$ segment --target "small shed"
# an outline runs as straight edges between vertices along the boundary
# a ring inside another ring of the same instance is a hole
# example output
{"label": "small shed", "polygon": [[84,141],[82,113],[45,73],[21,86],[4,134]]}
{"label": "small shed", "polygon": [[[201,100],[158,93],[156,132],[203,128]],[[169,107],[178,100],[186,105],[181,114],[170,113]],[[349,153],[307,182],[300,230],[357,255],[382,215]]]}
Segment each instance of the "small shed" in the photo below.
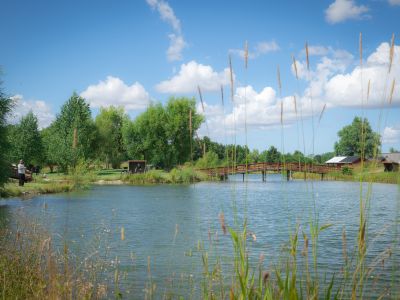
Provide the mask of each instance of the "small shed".
{"label": "small shed", "polygon": [[146,169],[146,160],[129,160],[128,163],[128,172],[131,173],[135,174],[140,173],[144,173]]}
{"label": "small shed", "polygon": [[358,156],[336,156],[325,162],[325,164],[332,165],[343,165],[341,166],[348,165],[352,165],[360,162],[361,160],[362,159]]}
{"label": "small shed", "polygon": [[387,172],[395,172],[399,171],[400,159],[400,152],[396,152],[394,153],[390,153],[382,154],[383,158],[382,162],[384,165],[384,171]]}

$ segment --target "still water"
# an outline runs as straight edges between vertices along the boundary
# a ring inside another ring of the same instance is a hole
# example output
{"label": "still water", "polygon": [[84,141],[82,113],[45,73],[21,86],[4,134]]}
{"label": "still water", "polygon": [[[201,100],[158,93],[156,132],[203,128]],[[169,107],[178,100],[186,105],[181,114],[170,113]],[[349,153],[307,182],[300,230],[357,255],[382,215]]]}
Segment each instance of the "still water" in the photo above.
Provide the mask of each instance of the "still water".
{"label": "still water", "polygon": [[[167,294],[198,297],[201,289],[203,265],[201,255],[208,251],[211,263],[216,256],[221,258],[228,283],[232,268],[232,242],[229,235],[223,235],[218,216],[223,212],[227,226],[240,228],[246,219],[248,230],[253,234],[248,238],[249,253],[252,261],[256,264],[261,254],[264,258],[263,269],[270,270],[278,263],[289,240],[289,234],[298,224],[301,235],[303,231],[308,234],[308,223],[317,216],[320,226],[327,224],[333,225],[322,232],[319,239],[318,262],[320,273],[330,279],[333,273],[339,273],[343,262],[342,232],[346,231],[348,252],[351,257],[358,230],[359,214],[360,184],[351,182],[311,181],[296,180],[287,182],[278,175],[267,175],[267,182],[261,182],[261,175],[249,175],[244,183],[241,176],[234,176],[225,182],[204,182],[191,185],[119,186],[95,186],[87,191],[62,194],[38,196],[29,200],[12,199],[0,200],[0,216],[12,219],[13,215],[22,212],[41,224],[53,237],[56,247],[61,248],[65,242],[77,261],[99,261],[98,276],[110,284],[109,295],[113,295],[115,268],[119,270],[121,276],[119,284],[125,297],[143,298],[150,283],[154,284],[156,299]],[[368,260],[372,261],[386,249],[391,248],[395,251],[368,286],[370,296],[379,295],[381,285],[387,285],[392,279],[393,269],[399,266],[398,232],[396,228],[399,224],[400,208],[400,193],[397,185],[372,184],[368,232]],[[367,194],[368,185],[364,185],[362,193]],[[121,227],[124,231],[124,240],[121,240]]]}

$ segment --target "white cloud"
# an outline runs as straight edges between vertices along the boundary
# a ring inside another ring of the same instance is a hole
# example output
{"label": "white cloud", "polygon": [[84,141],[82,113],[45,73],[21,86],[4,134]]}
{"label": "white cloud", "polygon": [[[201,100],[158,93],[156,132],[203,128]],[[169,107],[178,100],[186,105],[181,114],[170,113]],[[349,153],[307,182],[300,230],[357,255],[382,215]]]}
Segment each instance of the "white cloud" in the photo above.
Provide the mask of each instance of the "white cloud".
{"label": "white cloud", "polygon": [[182,52],[185,47],[186,47],[186,43],[181,35],[171,34],[169,36],[170,41],[170,45],[167,51],[167,57],[169,61],[175,61],[182,60]]}
{"label": "white cloud", "polygon": [[[260,56],[268,53],[277,51],[280,49],[278,45],[275,41],[268,42],[263,42],[257,43],[253,50],[254,51],[249,51],[248,56],[250,59],[254,59]],[[243,59],[245,57],[245,53],[244,49],[230,49],[229,52],[239,56]]]}
{"label": "white cloud", "polygon": [[197,93],[197,86],[200,86],[203,91],[215,91],[219,90],[221,85],[227,85],[230,81],[230,73],[228,68],[227,68],[220,72],[214,71],[211,66],[200,64],[194,61],[190,61],[189,63],[181,65],[179,73],[170,79],[159,83],[156,87],[157,90],[162,93],[170,93],[174,94],[185,93]]}
{"label": "white cloud", "polygon": [[25,100],[23,95],[18,94],[11,97],[15,106],[14,107],[9,121],[14,124],[19,123],[20,119],[31,111],[35,114],[38,119],[38,125],[39,129],[45,128],[50,125],[55,118],[55,116],[52,112],[50,108],[45,101],[39,100]]}
{"label": "white cloud", "polygon": [[386,126],[383,132],[382,141],[383,144],[395,144],[400,142],[400,126],[396,127],[392,127]]}
{"label": "white cloud", "polygon": [[389,4],[395,6],[396,5],[400,5],[400,0],[389,0]]}
{"label": "white cloud", "polygon": [[336,0],[325,10],[325,16],[327,21],[332,24],[343,22],[349,19],[360,19],[364,17],[366,12],[369,11],[368,7],[361,5],[357,6],[353,0]]}
{"label": "white cloud", "polygon": [[183,49],[187,46],[187,44],[184,39],[182,33],[180,20],[176,17],[174,12],[168,3],[162,0],[145,0],[151,8],[157,10],[160,15],[161,19],[169,24],[172,28],[174,32],[168,35],[169,39],[170,39],[170,43],[169,47],[167,51],[167,59],[170,61],[177,61],[182,60],[182,53]]}
{"label": "white cloud", "polygon": [[[328,79],[324,84],[324,93],[323,98],[332,105],[349,106],[360,106],[362,103],[362,94],[365,102],[362,104],[366,107],[376,107],[388,104],[392,81],[395,77],[397,82],[395,86],[391,105],[400,105],[400,83],[398,79],[400,76],[400,46],[395,46],[394,51],[393,63],[390,74],[388,72],[390,47],[388,43],[382,43],[367,59],[362,69],[358,66],[354,68],[351,72],[345,73],[337,74]],[[367,103],[367,96],[368,82],[370,82],[370,92]],[[361,89],[361,81],[363,85]]]}
{"label": "white cloud", "polygon": [[[235,92],[233,110],[224,115],[221,105],[210,105],[205,102],[205,115],[208,128],[212,129],[212,134],[221,136],[224,134],[232,134],[236,131],[243,131],[246,123],[249,128],[265,129],[280,126],[281,122],[281,102],[283,102],[283,121],[284,127],[299,121],[301,117],[307,118],[320,113],[324,104],[317,100],[312,101],[308,98],[296,98],[296,105],[295,107],[294,97],[290,96],[282,98],[277,97],[276,91],[271,87],[264,87],[259,93],[251,85],[237,88]],[[206,131],[207,127],[204,125],[200,130],[200,134],[204,135],[208,134]],[[201,106],[197,108],[201,112]]]}
{"label": "white cloud", "polygon": [[90,85],[86,90],[81,93],[81,96],[88,100],[92,107],[107,107],[112,105],[117,106],[121,106],[128,110],[144,109],[150,103],[150,98],[148,93],[140,83],[136,82],[131,85],[127,85],[119,78],[108,76],[105,81],[101,81],[95,85]]}

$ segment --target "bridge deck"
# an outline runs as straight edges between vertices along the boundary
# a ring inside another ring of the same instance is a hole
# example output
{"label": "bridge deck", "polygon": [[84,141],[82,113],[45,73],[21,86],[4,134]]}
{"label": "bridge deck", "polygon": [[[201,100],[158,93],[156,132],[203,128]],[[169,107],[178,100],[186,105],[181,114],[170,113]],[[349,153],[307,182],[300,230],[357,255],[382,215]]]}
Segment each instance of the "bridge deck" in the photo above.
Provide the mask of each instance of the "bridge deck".
{"label": "bridge deck", "polygon": [[285,164],[281,163],[268,163],[256,163],[242,164],[234,166],[224,167],[208,168],[198,169],[204,172],[211,176],[222,176],[227,175],[248,173],[257,172],[279,172],[283,171],[300,172],[323,174],[335,171],[340,171],[342,167],[340,166],[334,166],[322,165],[310,164],[288,163]]}

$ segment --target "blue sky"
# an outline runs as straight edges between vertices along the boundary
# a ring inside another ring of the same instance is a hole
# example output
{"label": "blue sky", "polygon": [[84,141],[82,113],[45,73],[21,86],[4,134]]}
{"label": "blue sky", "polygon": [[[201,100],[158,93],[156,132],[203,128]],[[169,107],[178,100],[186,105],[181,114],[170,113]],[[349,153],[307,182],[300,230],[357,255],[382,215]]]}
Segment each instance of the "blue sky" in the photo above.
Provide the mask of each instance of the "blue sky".
{"label": "blue sky", "polygon": [[[250,148],[266,149],[271,145],[281,148],[283,138],[285,151],[304,150],[308,154],[332,151],[338,130],[351,122],[355,115],[366,115],[374,129],[383,135],[383,152],[392,147],[400,149],[400,48],[399,44],[400,0],[353,1],[349,0],[309,1],[169,1],[156,0],[116,1],[42,1],[0,0],[1,39],[0,62],[4,90],[17,102],[14,122],[31,109],[38,115],[42,127],[47,126],[55,117],[61,106],[75,91],[88,99],[95,116],[100,106],[122,105],[133,119],[152,101],[166,102],[170,96],[198,97],[197,86],[202,89],[205,111],[198,105],[199,111],[205,114],[208,126],[203,126],[199,131],[200,136],[206,134],[216,141],[227,143],[237,142],[243,144],[247,141]],[[229,54],[231,56],[234,75],[234,100],[230,96]],[[361,69],[359,58],[359,33],[363,34],[363,65]],[[394,55],[390,72],[389,63],[392,33],[395,37]],[[246,40],[248,44],[248,68],[245,70],[243,54]],[[305,41],[309,46],[310,71],[306,68]],[[279,64],[282,87],[280,94],[277,81],[277,68]],[[220,85],[224,87],[225,101],[221,106]],[[280,120],[281,104],[283,108],[283,135]],[[297,81],[292,56],[296,59]],[[296,95],[296,113],[293,99]],[[392,81],[395,89],[391,96]],[[367,102],[368,81],[370,90]],[[324,106],[324,113],[319,121]]]}

